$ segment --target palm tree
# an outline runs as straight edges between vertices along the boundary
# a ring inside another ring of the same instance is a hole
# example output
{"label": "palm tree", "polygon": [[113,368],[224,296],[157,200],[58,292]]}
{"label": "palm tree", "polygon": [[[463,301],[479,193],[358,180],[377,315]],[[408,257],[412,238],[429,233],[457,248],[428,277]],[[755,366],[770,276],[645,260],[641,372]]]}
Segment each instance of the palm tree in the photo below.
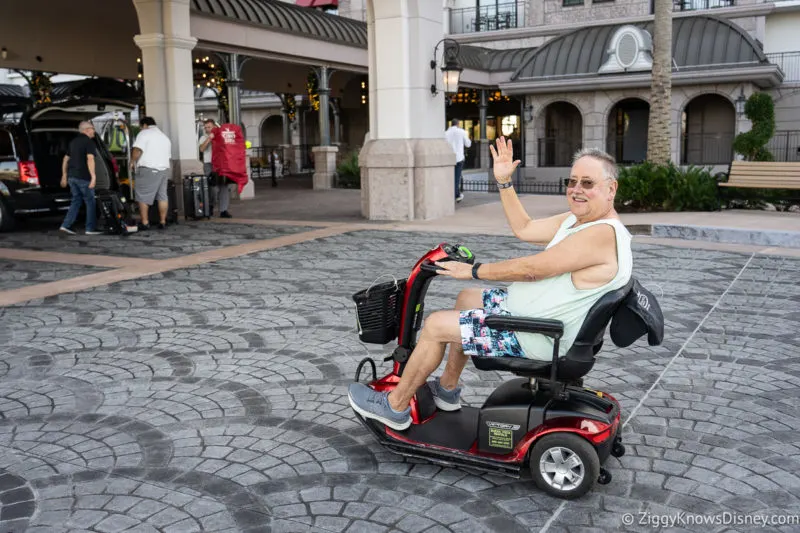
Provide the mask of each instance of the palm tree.
{"label": "palm tree", "polygon": [[657,164],[667,164],[671,159],[671,84],[672,62],[672,20],[673,0],[654,0],[654,13],[653,58],[647,156],[647,160]]}

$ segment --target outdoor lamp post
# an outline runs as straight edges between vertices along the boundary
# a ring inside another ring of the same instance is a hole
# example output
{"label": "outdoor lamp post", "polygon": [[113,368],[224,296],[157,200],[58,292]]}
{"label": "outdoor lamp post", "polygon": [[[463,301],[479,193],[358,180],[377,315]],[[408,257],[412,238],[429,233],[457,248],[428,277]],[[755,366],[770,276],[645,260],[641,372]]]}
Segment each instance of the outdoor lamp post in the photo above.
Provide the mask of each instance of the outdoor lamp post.
{"label": "outdoor lamp post", "polygon": [[[434,50],[434,57],[430,64],[431,69],[434,70],[434,82],[431,86],[431,92],[434,97],[439,92],[436,85],[436,75],[435,71],[437,65],[436,56],[439,46],[445,42],[445,47],[442,54],[442,58],[443,66],[441,67],[442,75],[442,86],[446,94],[453,94],[457,93],[461,74],[463,70],[458,61],[460,47],[457,41],[445,38],[439,41]],[[448,48],[446,44],[451,44],[455,46]]]}
{"label": "outdoor lamp post", "polygon": [[746,97],[744,96],[743,89],[740,89],[740,94],[735,101],[735,107],[737,116],[741,118],[745,113]]}

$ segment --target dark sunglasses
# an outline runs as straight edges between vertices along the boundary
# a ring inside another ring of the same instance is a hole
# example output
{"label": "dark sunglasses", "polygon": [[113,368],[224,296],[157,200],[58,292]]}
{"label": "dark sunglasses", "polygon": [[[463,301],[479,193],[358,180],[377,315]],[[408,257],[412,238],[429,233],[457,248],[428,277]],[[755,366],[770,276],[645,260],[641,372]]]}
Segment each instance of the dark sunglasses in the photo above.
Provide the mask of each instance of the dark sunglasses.
{"label": "dark sunglasses", "polygon": [[574,178],[565,178],[564,182],[567,188],[575,188],[580,181],[581,188],[585,190],[590,190],[594,187],[596,183],[594,180],[586,179],[579,180]]}

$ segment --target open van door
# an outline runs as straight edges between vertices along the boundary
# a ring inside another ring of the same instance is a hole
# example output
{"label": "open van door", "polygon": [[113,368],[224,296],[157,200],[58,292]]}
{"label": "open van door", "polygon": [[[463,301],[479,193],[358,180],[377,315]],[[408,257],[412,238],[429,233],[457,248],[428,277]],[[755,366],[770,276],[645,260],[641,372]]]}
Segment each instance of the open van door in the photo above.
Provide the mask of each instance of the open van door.
{"label": "open van door", "polygon": [[[32,111],[24,120],[30,137],[31,149],[38,172],[41,188],[55,191],[60,189],[61,163],[71,140],[79,133],[78,126],[81,121],[90,120],[108,113],[131,113],[136,105],[123,102],[95,99],[88,99],[49,105]],[[102,138],[99,131],[95,133],[95,143],[99,157],[96,164],[97,182],[96,187],[97,191],[118,189],[118,166]]]}

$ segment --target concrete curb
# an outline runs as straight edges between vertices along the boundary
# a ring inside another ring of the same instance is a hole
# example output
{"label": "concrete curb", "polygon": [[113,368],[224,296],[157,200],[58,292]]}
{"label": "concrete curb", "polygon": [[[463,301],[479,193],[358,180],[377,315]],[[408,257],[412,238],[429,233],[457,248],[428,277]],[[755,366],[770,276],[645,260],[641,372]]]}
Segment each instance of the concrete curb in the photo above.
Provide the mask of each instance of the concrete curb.
{"label": "concrete curb", "polygon": [[646,235],[658,238],[666,238],[723,243],[772,247],[793,248],[800,249],[800,232],[771,230],[761,230],[689,225],[661,224],[637,224],[626,226],[633,235]]}

